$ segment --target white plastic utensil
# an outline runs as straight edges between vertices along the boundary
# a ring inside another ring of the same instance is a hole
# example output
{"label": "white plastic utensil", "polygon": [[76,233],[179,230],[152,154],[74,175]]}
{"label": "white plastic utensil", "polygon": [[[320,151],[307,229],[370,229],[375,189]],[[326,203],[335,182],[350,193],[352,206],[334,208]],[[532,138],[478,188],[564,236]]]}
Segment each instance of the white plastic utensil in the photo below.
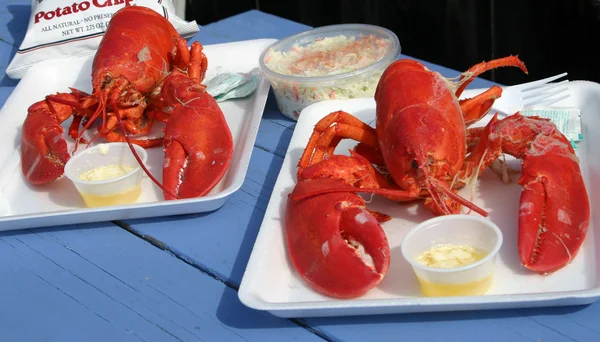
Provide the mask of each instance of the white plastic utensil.
{"label": "white plastic utensil", "polygon": [[15,169],[20,163],[20,144],[13,152],[9,158],[0,171],[0,216],[6,215],[10,213],[11,208],[10,204],[4,195],[4,189],[8,182],[11,178],[11,176]]}
{"label": "white plastic utensil", "polygon": [[569,75],[565,72],[557,75],[531,82],[516,85],[503,88],[502,95],[494,103],[494,108],[508,115],[512,115],[524,107],[536,105],[543,106],[548,106],[569,97],[570,95],[567,85],[568,80],[564,80],[556,83],[550,83]]}

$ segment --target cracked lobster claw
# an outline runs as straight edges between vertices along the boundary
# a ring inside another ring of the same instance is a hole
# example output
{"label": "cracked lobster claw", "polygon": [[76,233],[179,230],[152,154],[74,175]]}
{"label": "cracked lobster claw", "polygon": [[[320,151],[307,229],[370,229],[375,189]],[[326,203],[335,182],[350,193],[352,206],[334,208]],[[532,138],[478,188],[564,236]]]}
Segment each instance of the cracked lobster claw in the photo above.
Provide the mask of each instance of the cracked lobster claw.
{"label": "cracked lobster claw", "polygon": [[361,296],[379,283],[387,272],[390,262],[390,251],[387,238],[377,219],[366,209],[364,200],[359,196],[351,192],[332,193],[317,195],[301,200],[294,200],[292,196],[299,195],[315,186],[327,186],[331,188],[344,187],[352,188],[345,185],[340,180],[320,178],[299,183],[288,198],[286,221],[286,237],[289,256],[293,265],[302,277],[314,290],[329,296],[339,298],[349,298]]}
{"label": "cracked lobster claw", "polygon": [[204,87],[198,87],[194,79],[182,74],[173,74],[166,79],[162,89],[163,96],[171,108],[170,116],[165,128],[164,146],[165,154],[163,169],[163,185],[167,191],[164,192],[165,199],[175,199],[170,193],[175,194],[179,198],[190,198],[204,196],[214,188],[223,177],[231,162],[233,151],[233,140],[232,135],[223,113],[214,98],[205,91]]}

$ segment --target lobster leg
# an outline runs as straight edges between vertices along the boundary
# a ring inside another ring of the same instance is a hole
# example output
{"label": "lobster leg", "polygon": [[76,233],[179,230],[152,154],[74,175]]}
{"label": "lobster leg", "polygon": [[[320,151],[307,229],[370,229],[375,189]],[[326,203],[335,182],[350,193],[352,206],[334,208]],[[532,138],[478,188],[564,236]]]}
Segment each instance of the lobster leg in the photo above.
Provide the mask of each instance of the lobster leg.
{"label": "lobster leg", "polygon": [[323,188],[337,188],[345,186],[341,180],[323,178],[299,182],[288,198],[285,224],[288,255],[299,275],[315,290],[328,296],[339,298],[349,298],[361,296],[378,284],[387,272],[390,261],[390,249],[385,233],[376,219],[367,211],[363,198],[351,193],[339,193],[313,196],[303,200],[293,200],[294,196],[300,195],[316,186]]}
{"label": "lobster leg", "polygon": [[204,79],[208,64],[206,56],[202,53],[203,47],[198,41],[193,42],[191,48],[188,49],[186,40],[182,38],[179,38],[176,45],[177,47],[177,59],[174,64],[181,70],[188,70],[188,77],[195,79],[199,85]]}
{"label": "lobster leg", "polygon": [[294,200],[300,200],[307,197],[329,193],[340,192],[358,192],[371,193],[381,195],[395,201],[410,201],[418,198],[418,192],[401,190],[396,185],[389,182],[377,171],[373,167],[367,159],[350,150],[351,156],[337,155],[332,155],[327,159],[304,168],[298,177],[298,180],[317,179],[327,178],[336,179],[343,181],[344,186],[336,187],[327,187],[323,188],[315,185],[312,186],[310,191],[306,190],[299,195],[294,195]]}
{"label": "lobster leg", "polygon": [[501,96],[502,90],[499,86],[493,86],[493,87],[478,95],[472,98],[459,101],[464,120],[467,127],[483,118],[489,111],[492,107],[495,100]]}
{"label": "lobster leg", "polygon": [[[374,148],[370,146],[363,143],[358,143],[353,150],[358,154],[364,157],[372,163],[382,170],[386,170],[385,166],[385,162],[379,148]],[[329,154],[332,154],[333,150],[332,152]]]}
{"label": "lobster leg", "polygon": [[[202,52],[203,47],[200,43],[196,41],[192,45],[190,52],[190,61],[188,64],[188,76],[196,80],[200,84],[204,80],[208,64],[206,56]],[[182,38],[181,40],[185,42]]]}
{"label": "lobster leg", "polygon": [[59,93],[55,95],[50,95],[46,96],[47,100],[69,106],[75,109],[75,114],[69,128],[69,136],[76,140],[76,144],[75,151],[79,143],[88,143],[85,139],[81,138],[79,128],[82,122],[83,118],[92,114],[96,103],[87,93],[74,88],[69,88],[71,91],[70,96],[63,96]]}
{"label": "lobster leg", "polygon": [[[74,139],[77,139],[79,136],[79,128],[81,124],[83,117],[82,115],[75,115],[69,127],[69,136]],[[79,141],[83,143],[87,143],[86,139],[80,138]]]}
{"label": "lobster leg", "polygon": [[[150,148],[162,145],[163,141],[162,137],[157,138],[139,139],[125,138],[125,134],[117,133],[114,129],[119,123],[116,114],[108,119],[104,129],[100,132],[104,138],[106,140],[110,142],[125,142],[128,140],[132,143],[136,144],[145,148]],[[146,124],[142,124],[134,123],[128,120],[122,120],[126,131],[133,135],[138,134],[145,135],[151,131],[153,119],[148,117]],[[119,113],[118,115],[122,118],[123,114]],[[102,125],[98,128],[101,129]]]}
{"label": "lobster leg", "polygon": [[[565,266],[574,258],[584,240],[589,222],[590,212],[588,197],[575,152],[569,142],[554,124],[545,119],[534,117],[524,117],[518,113],[499,121],[496,114],[484,130],[480,142],[468,158],[466,174],[473,172],[481,173],[483,169],[503,153],[509,154],[522,159],[522,173],[519,183],[524,189],[521,195],[519,214],[519,254],[523,265],[530,270],[542,273],[552,272]],[[480,167],[475,166],[481,163]]]}
{"label": "lobster leg", "polygon": [[[494,86],[475,97],[470,99],[464,99],[459,101],[460,105],[465,121],[465,125],[468,126],[478,121],[488,113],[496,99],[500,97],[502,93],[502,89],[498,86]],[[458,87],[455,94],[458,98],[471,81],[481,74],[489,70],[500,67],[505,67],[510,66],[519,67],[524,73],[528,73],[527,69],[523,62],[516,56],[511,56],[503,58],[497,59],[487,62],[479,63],[463,73],[460,79],[457,83]]]}
{"label": "lobster leg", "polygon": [[159,146],[163,143],[163,138],[138,139],[134,139],[130,138],[128,139],[123,135],[113,131],[109,131],[102,136],[109,142],[127,142],[127,141],[145,148],[150,148],[154,147]]}
{"label": "lobster leg", "polygon": [[[331,113],[320,120],[316,125],[299,162],[299,167],[298,174],[300,174],[305,167],[323,160],[326,152],[331,153],[339,141],[339,137],[346,138],[350,138],[368,145],[374,148],[378,146],[376,133],[374,129],[348,113],[341,111],[337,111]],[[333,145],[331,141],[336,141]]]}
{"label": "lobster leg", "polygon": [[520,68],[525,74],[528,74],[528,71],[524,63],[516,56],[511,56],[497,59],[486,62],[484,62],[474,65],[461,75],[461,77],[457,83],[458,87],[455,94],[458,99],[462,93],[470,83],[477,77],[481,74],[487,71],[497,68],[502,67],[506,67],[511,66]]}
{"label": "lobster leg", "polygon": [[[378,143],[375,130],[350,114],[342,111],[337,111],[331,113],[320,120],[315,126],[314,130],[299,162],[298,179],[329,177],[344,179],[345,183],[361,190],[356,191],[379,194],[396,201],[409,201],[418,198],[418,191],[414,190],[409,191],[401,190],[394,184],[386,180],[384,176],[373,168],[369,159],[384,159],[380,156],[376,156]],[[355,151],[350,151],[351,157],[332,154],[337,144],[344,138],[350,138],[360,142],[358,146],[364,146],[358,151],[367,152],[371,158],[367,159]],[[319,189],[318,194],[330,192],[349,191],[348,187]]]}

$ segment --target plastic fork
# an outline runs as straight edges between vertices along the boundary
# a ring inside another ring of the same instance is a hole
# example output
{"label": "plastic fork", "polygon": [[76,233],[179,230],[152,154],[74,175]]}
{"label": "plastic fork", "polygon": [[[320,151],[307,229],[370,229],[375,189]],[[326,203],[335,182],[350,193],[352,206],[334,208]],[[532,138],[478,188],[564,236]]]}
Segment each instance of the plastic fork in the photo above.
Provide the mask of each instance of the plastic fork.
{"label": "plastic fork", "polygon": [[570,96],[569,88],[566,85],[569,79],[554,83],[550,83],[567,76],[567,72],[535,81],[507,87],[503,89],[501,97],[496,100],[494,104],[494,109],[507,115],[511,115],[525,107],[534,106],[549,106]]}

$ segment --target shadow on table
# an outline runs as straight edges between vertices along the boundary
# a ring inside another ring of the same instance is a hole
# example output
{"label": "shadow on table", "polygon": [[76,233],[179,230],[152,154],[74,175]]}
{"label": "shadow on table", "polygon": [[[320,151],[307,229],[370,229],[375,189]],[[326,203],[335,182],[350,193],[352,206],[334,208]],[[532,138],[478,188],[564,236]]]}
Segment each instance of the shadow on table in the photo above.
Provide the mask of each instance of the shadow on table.
{"label": "shadow on table", "polygon": [[[266,206],[271,196],[272,191],[280,170],[282,160],[274,157],[270,165],[265,165],[267,172],[267,178],[257,198],[266,198],[265,206],[257,205],[253,210],[238,253],[233,264],[231,273],[228,278],[230,284],[237,292],[248,261],[265,214]],[[250,328],[254,329],[259,328],[282,327],[282,323],[289,324],[285,319],[276,318],[268,313],[256,311],[246,307],[241,303],[236,292],[225,291],[222,298],[217,311],[217,317],[222,323],[235,328],[245,329]],[[283,133],[275,146],[275,155],[285,156],[293,130],[294,122],[279,113],[272,92],[267,102],[264,118],[281,124],[289,128]],[[249,310],[254,312],[248,316]],[[270,317],[272,319],[264,319]]]}
{"label": "shadow on table", "polygon": [[427,323],[447,321],[478,321],[490,319],[499,319],[525,317],[545,316],[574,314],[594,304],[586,305],[540,308],[484,310],[444,312],[417,313],[364,316],[311,318],[301,319],[301,321],[310,326],[320,326],[374,324],[399,323]]}
{"label": "shadow on table", "polygon": [[275,329],[279,328],[293,327],[295,323],[283,318],[276,317],[267,312],[255,310],[247,307],[241,303],[236,292],[226,290],[221,298],[216,315],[220,322],[234,329]]}
{"label": "shadow on table", "polygon": [[[276,181],[282,165],[282,160],[276,157],[274,157],[269,165],[265,165],[267,176],[258,196],[258,198],[265,199],[264,206],[257,203],[250,217],[239,251],[233,264],[231,273],[228,279],[235,288],[237,290],[241,282],[248,261],[265,214],[266,207],[270,199]],[[291,121],[272,109],[275,105],[274,95],[270,94],[266,107],[272,110],[265,110],[265,115],[271,115],[276,120]],[[276,150],[281,150],[286,151],[290,141],[293,130],[287,130],[289,134],[286,133],[282,134],[279,140],[276,144]],[[281,124],[290,125],[286,121]],[[275,116],[277,113],[281,118]],[[285,156],[285,152],[283,152],[282,156]],[[273,115],[267,113],[274,113]]]}

